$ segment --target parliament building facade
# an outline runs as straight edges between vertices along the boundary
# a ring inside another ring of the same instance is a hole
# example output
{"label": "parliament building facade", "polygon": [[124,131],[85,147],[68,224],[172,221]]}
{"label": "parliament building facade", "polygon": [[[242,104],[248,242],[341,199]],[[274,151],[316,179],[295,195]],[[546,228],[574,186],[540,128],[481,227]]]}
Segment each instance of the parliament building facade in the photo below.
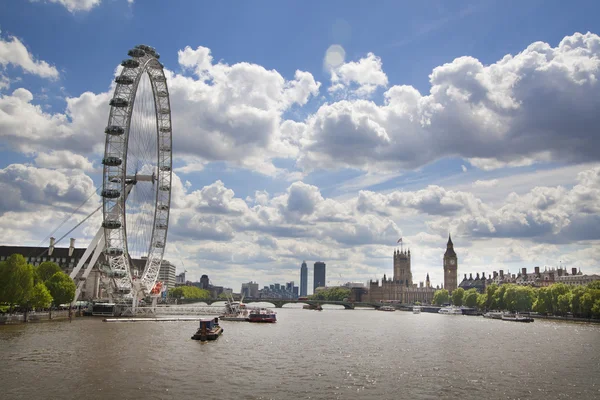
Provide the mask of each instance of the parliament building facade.
{"label": "parliament building facade", "polygon": [[[368,293],[363,297],[364,301],[370,302],[395,301],[408,304],[418,302],[426,304],[431,304],[433,300],[433,296],[435,292],[439,287],[435,288],[431,286],[429,275],[428,273],[425,283],[421,282],[418,284],[414,283],[411,268],[411,254],[410,250],[395,250],[393,257],[393,277],[389,278],[384,274],[383,279],[369,282],[368,287]],[[449,238],[443,264],[444,272],[444,285],[450,292],[457,288],[457,256],[454,250],[450,236]]]}

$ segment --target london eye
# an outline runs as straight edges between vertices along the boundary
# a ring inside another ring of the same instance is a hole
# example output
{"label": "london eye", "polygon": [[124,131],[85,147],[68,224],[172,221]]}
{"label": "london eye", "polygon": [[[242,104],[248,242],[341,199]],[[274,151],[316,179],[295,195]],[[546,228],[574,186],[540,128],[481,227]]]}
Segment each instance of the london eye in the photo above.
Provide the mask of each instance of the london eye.
{"label": "london eye", "polygon": [[108,291],[112,298],[132,298],[135,303],[138,294],[148,295],[152,292],[158,276],[167,239],[171,196],[172,164],[172,132],[170,103],[166,77],[155,48],[140,44],[128,52],[129,58],[121,62],[121,72],[116,78],[107,126],[104,131],[106,136],[103,163],[102,207],[103,211],[103,239],[98,244],[104,243],[103,249],[105,262],[103,268],[110,280]]}

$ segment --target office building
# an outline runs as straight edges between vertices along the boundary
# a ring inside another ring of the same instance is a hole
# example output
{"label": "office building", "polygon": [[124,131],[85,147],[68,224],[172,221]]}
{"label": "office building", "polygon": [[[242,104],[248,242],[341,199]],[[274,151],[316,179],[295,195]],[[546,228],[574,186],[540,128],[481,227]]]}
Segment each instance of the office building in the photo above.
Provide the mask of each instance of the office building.
{"label": "office building", "polygon": [[326,264],[323,262],[319,261],[314,263],[313,289],[313,294],[317,287],[325,287],[326,285]]}
{"label": "office building", "polygon": [[302,261],[304,262],[301,264],[300,279],[300,296],[307,296],[308,282],[308,271],[306,261]]}

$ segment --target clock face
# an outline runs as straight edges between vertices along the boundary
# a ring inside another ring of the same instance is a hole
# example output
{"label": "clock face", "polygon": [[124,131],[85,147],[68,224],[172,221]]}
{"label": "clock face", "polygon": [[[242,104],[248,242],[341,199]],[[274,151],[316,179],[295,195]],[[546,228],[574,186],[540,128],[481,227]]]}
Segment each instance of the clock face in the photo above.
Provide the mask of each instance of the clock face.
{"label": "clock face", "polygon": [[455,264],[455,260],[453,259],[450,260],[450,265],[454,265]]}

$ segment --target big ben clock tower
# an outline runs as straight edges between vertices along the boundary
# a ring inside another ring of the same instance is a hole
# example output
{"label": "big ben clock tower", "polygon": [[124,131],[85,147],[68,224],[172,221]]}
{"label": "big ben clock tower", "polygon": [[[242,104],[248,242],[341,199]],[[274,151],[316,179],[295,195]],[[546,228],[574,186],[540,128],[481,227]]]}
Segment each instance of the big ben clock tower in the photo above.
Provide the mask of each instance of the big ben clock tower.
{"label": "big ben clock tower", "polygon": [[457,288],[457,256],[454,250],[452,240],[449,234],[449,239],[447,245],[447,249],[444,255],[444,288],[450,292],[451,292]]}

